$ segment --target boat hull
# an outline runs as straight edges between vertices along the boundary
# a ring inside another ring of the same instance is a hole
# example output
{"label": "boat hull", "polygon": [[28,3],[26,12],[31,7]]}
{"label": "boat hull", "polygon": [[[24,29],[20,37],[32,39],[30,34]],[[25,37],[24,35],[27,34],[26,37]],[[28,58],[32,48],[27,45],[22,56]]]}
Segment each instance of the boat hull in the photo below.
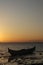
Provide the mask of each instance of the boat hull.
{"label": "boat hull", "polygon": [[19,56],[26,55],[33,54],[35,50],[35,47],[28,49],[23,49],[16,51],[8,48],[8,52],[12,55],[10,56]]}

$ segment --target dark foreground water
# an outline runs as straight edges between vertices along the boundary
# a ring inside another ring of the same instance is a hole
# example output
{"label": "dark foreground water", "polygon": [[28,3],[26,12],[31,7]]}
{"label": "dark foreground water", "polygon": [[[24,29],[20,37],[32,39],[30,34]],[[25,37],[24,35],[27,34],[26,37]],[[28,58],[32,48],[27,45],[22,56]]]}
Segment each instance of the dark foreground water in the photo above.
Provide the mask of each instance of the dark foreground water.
{"label": "dark foreground water", "polygon": [[[12,42],[10,43],[0,43],[0,65],[28,65],[34,63],[42,63],[43,61],[43,42],[39,42],[41,43],[37,42],[28,42],[22,43],[24,42],[20,43],[21,42],[17,43]],[[34,46],[36,46],[36,49],[35,54],[31,55],[24,56],[20,57],[16,57],[14,58],[10,57],[10,54],[8,52],[8,48],[15,50],[25,49],[33,47]],[[38,51],[38,52],[37,53],[37,51]]]}

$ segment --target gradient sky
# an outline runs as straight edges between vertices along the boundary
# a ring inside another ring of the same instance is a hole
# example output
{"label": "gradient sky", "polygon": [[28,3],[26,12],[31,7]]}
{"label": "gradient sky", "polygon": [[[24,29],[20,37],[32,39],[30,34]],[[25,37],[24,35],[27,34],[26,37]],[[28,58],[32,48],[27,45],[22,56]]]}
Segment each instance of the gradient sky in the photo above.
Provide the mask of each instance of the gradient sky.
{"label": "gradient sky", "polygon": [[43,0],[0,0],[0,41],[3,42],[10,42],[8,41],[12,42],[10,41],[17,42],[23,42],[27,41],[25,42],[30,41],[43,41]]}

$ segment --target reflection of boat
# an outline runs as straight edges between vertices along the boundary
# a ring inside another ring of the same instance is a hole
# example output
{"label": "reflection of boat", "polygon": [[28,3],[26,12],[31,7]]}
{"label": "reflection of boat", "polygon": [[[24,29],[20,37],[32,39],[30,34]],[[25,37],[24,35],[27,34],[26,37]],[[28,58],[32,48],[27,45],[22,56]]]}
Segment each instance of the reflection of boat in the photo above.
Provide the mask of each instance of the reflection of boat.
{"label": "reflection of boat", "polygon": [[35,52],[35,47],[28,49],[23,49],[16,51],[18,50],[13,50],[8,48],[8,52],[12,55],[10,56],[19,56],[26,55],[33,54],[34,50]]}

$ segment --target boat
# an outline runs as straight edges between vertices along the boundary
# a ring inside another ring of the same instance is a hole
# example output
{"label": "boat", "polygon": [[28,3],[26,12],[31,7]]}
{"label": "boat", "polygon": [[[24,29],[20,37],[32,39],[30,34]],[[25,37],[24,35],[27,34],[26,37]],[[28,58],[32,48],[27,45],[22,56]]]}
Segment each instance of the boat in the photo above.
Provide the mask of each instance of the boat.
{"label": "boat", "polygon": [[15,50],[9,49],[8,47],[8,51],[11,55],[12,56],[19,56],[32,54],[34,53],[36,47],[34,46],[33,48],[27,49]]}

